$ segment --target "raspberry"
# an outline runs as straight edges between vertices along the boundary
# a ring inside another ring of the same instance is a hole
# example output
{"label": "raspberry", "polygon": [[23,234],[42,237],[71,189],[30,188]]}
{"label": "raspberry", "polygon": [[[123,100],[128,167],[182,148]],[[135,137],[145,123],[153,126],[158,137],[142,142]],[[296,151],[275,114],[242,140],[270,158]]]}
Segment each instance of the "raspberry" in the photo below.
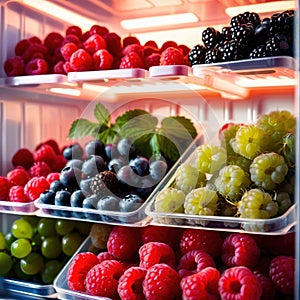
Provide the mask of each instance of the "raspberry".
{"label": "raspberry", "polygon": [[123,264],[115,260],[107,260],[94,266],[90,269],[86,275],[85,282],[86,291],[92,295],[113,298],[113,299],[117,298],[118,294],[117,290],[119,277],[120,278],[124,272],[124,268]]}
{"label": "raspberry", "polygon": [[164,42],[160,48],[160,51],[161,53],[165,50],[170,47],[176,48],[176,50],[178,46],[176,42],[174,41],[168,41]]}
{"label": "raspberry", "polygon": [[65,43],[60,49],[61,54],[63,58],[67,61],[70,61],[71,55],[79,49],[79,48],[76,44],[72,42],[67,42],[69,43]]}
{"label": "raspberry", "polygon": [[100,49],[93,54],[94,65],[96,70],[107,70],[111,69],[113,64],[114,60],[113,56],[105,49]]}
{"label": "raspberry", "polygon": [[241,233],[232,233],[226,237],[223,243],[222,248],[222,252],[221,254],[222,260],[226,266],[230,267],[237,266],[245,266],[250,268],[256,266],[259,260],[260,256],[260,249],[257,245],[255,241],[250,235]]}
{"label": "raspberry", "polygon": [[206,252],[214,258],[220,255],[221,251],[221,247],[223,242],[221,238],[220,233],[216,231],[210,231],[198,229],[185,229],[183,233],[181,238],[180,245],[181,253],[184,254],[192,250],[198,250]]}
{"label": "raspberry", "polygon": [[175,255],[173,249],[168,245],[164,243],[156,242],[149,242],[140,247],[139,252],[140,262],[139,266],[142,268],[148,269],[154,265],[160,263],[164,263],[168,265],[173,268],[175,268],[176,262]]}
{"label": "raspberry", "polygon": [[39,149],[41,145],[42,146],[44,144],[51,146],[55,153],[56,154],[58,155],[62,153],[61,152],[58,144],[54,139],[51,139],[47,140],[41,144],[36,147],[35,150],[35,151]]}
{"label": "raspberry", "polygon": [[180,288],[180,279],[178,273],[172,268],[166,264],[157,264],[148,269],[143,282],[143,289],[145,296],[146,300],[157,300],[174,299],[180,296],[181,291]]}
{"label": "raspberry", "polygon": [[63,155],[56,155],[52,164],[51,163],[51,168],[53,172],[61,172],[62,170],[65,166],[67,161],[64,157]]}
{"label": "raspberry", "polygon": [[9,201],[13,202],[17,202],[26,203],[30,202],[30,200],[26,194],[23,186],[21,186],[15,185],[17,186],[12,186],[9,191]]}
{"label": "raspberry", "polygon": [[287,256],[275,256],[277,257],[273,258],[270,264],[269,271],[269,275],[275,285],[276,289],[280,292],[286,295],[294,295],[295,279],[295,258]]}
{"label": "raspberry", "polygon": [[206,300],[218,300],[220,299],[218,291],[218,281],[220,277],[220,273],[216,268],[212,267],[208,267],[195,274],[186,277],[181,280],[180,284],[182,291],[182,299],[185,300],[201,299]]}
{"label": "raspberry", "polygon": [[26,184],[24,188],[25,193],[28,197],[30,201],[34,201],[35,200],[39,197],[41,193],[48,189],[49,189],[50,185],[49,183],[44,176],[40,176],[38,177],[34,177],[29,180]]}
{"label": "raspberry", "polygon": [[148,46],[144,46],[143,49],[143,57],[145,58],[151,55],[152,54],[157,53],[155,54],[160,54],[160,52],[158,48],[156,47],[150,46],[150,45]]}
{"label": "raspberry", "polygon": [[179,49],[172,47],[168,47],[168,48],[164,50],[161,54],[160,65],[181,65],[185,64],[184,56],[183,55]]}
{"label": "raspberry", "polygon": [[264,250],[266,250],[268,254],[275,256],[283,255],[286,256],[295,256],[295,240],[296,242],[295,232],[291,232],[283,235],[269,236],[264,236],[263,242]]}
{"label": "raspberry", "polygon": [[85,292],[86,290],[84,282],[86,277],[86,275],[91,268],[99,263],[97,256],[94,253],[90,252],[83,252],[78,254],[74,257],[70,263],[67,274],[67,279],[68,287],[72,290]]}
{"label": "raspberry", "polygon": [[251,270],[244,266],[238,266],[227,269],[223,272],[219,280],[218,285],[218,290],[222,299],[223,300],[239,299],[242,300],[246,299],[259,300],[262,294],[262,287],[260,282],[258,278],[253,274]]}
{"label": "raspberry", "polygon": [[[43,45],[34,43],[31,43],[27,49],[23,52],[22,57],[22,58],[26,64],[27,63],[30,61],[36,59],[34,58],[39,58],[46,59],[48,52],[47,48]],[[26,71],[26,66],[25,69]]]}
{"label": "raspberry", "polygon": [[104,26],[96,25],[92,25],[89,31],[90,33],[90,35],[97,34],[101,36],[103,36],[109,32],[109,30]]}
{"label": "raspberry", "polygon": [[73,53],[70,58],[70,67],[75,71],[88,71],[93,69],[93,61],[92,57],[86,50],[82,49],[79,49]]}
{"label": "raspberry", "polygon": [[182,52],[183,56],[187,56],[189,53],[191,49],[187,46],[183,44],[179,44],[181,45],[178,45],[178,47]]}
{"label": "raspberry", "polygon": [[131,52],[126,55],[122,57],[119,68],[121,69],[134,68],[145,68],[144,63],[142,59],[140,57],[136,52]]}
{"label": "raspberry", "polygon": [[23,39],[21,40],[16,44],[15,48],[15,52],[16,56],[22,56],[22,55],[25,51],[31,44],[31,42],[27,39]]}
{"label": "raspberry", "polygon": [[25,73],[28,75],[38,75],[47,74],[49,69],[48,64],[46,60],[42,58],[36,58],[32,60],[31,60],[26,64],[25,69]]}
{"label": "raspberry", "polygon": [[54,173],[49,173],[46,178],[46,179],[49,183],[50,184],[55,181],[58,180],[59,180],[60,176],[60,173],[58,172],[52,172]]}
{"label": "raspberry", "polygon": [[91,54],[92,54],[101,49],[106,49],[106,42],[104,38],[100,35],[98,34],[94,34],[88,38],[83,44],[85,50]]}
{"label": "raspberry", "polygon": [[63,60],[58,62],[54,65],[53,69],[53,73],[56,74],[61,74],[66,75],[66,73],[64,67],[65,61]]}
{"label": "raspberry", "polygon": [[51,32],[46,36],[44,40],[44,44],[47,48],[50,53],[53,53],[55,50],[56,49],[61,46],[64,39],[64,37],[59,33],[55,32]]}
{"label": "raspberry", "polygon": [[191,250],[182,256],[179,261],[177,268],[180,278],[182,278],[199,272],[207,267],[216,267],[215,263],[212,257],[206,252],[205,252],[198,250]]}
{"label": "raspberry", "polygon": [[68,61],[64,63],[63,68],[65,73],[68,74],[70,72],[74,72],[74,70],[72,66],[71,66],[69,61]]}
{"label": "raspberry", "polygon": [[261,284],[262,288],[262,294],[261,299],[275,299],[276,291],[275,285],[274,284],[268,275],[265,274],[259,271],[255,270],[254,272],[253,270],[254,275],[258,278]]}
{"label": "raspberry", "polygon": [[69,26],[66,30],[66,36],[70,34],[73,34],[77,36],[77,37],[81,39],[82,37],[82,30],[79,26],[71,25],[73,26]]}
{"label": "raspberry", "polygon": [[161,55],[158,53],[153,53],[149,55],[145,58],[145,66],[148,71],[150,67],[154,66],[158,66],[160,65],[160,61]]}
{"label": "raspberry", "polygon": [[37,162],[32,166],[30,167],[29,172],[29,173],[31,177],[42,176],[46,177],[48,174],[52,172],[52,171],[48,164],[44,162]]}
{"label": "raspberry", "polygon": [[117,57],[120,56],[122,49],[121,41],[121,37],[117,34],[113,32],[109,32],[103,36],[106,42],[106,48],[112,55]]}
{"label": "raspberry", "polygon": [[9,58],[5,61],[4,66],[4,70],[7,76],[20,76],[25,75],[25,67],[23,59],[19,56],[14,56],[16,57]]}
{"label": "raspberry", "polygon": [[9,181],[6,177],[0,176],[0,201],[7,201],[9,196],[9,192],[11,185]]}
{"label": "raspberry", "polygon": [[129,45],[134,44],[140,45],[140,42],[138,38],[134,36],[128,36],[124,38],[123,41],[123,48],[125,48]]}
{"label": "raspberry", "polygon": [[156,42],[152,40],[148,40],[144,45],[145,46],[143,47],[148,46],[154,47],[158,49],[158,46]]}
{"label": "raspberry", "polygon": [[107,248],[108,252],[114,256],[119,259],[126,260],[130,260],[138,256],[138,251],[142,243],[141,236],[140,232],[138,228],[132,228],[120,226],[115,226],[112,230],[108,238],[107,244]]}
{"label": "raspberry", "polygon": [[25,167],[23,168],[28,169],[33,165],[34,161],[33,153],[28,149],[26,148],[21,148],[13,155],[12,159],[12,163],[15,167],[20,166]]}
{"label": "raspberry", "polygon": [[99,263],[100,263],[106,260],[115,260],[116,258],[108,252],[106,251],[102,252],[100,252],[97,256]]}
{"label": "raspberry", "polygon": [[83,45],[81,39],[76,35],[72,34],[68,34],[63,41],[62,45],[65,45],[67,43],[74,43],[79,48],[83,48]]}
{"label": "raspberry", "polygon": [[124,48],[123,48],[122,52],[122,56],[124,56],[130,53],[130,52],[134,52],[137,53],[143,60],[143,47],[141,45],[137,44],[130,44],[128,45]]}
{"label": "raspberry", "polygon": [[167,187],[159,192],[155,200],[155,211],[160,212],[172,212],[170,213],[179,212],[183,212],[183,205],[185,200],[185,196],[184,192],[175,188],[171,187]]}
{"label": "raspberry", "polygon": [[119,279],[118,288],[118,293],[121,299],[124,300],[141,300],[145,299],[145,296],[143,292],[143,282],[146,274],[146,270],[142,268],[133,266],[133,267],[128,268]]}
{"label": "raspberry", "polygon": [[6,177],[9,181],[11,185],[16,185],[25,186],[25,184],[29,181],[31,177],[29,173],[23,168],[21,167],[19,167],[7,173]]}
{"label": "raspberry", "polygon": [[55,153],[53,149],[50,145],[44,144],[45,145],[41,145],[34,153],[34,161],[37,162],[42,162],[42,161],[48,164],[49,166],[54,162],[56,154]]}

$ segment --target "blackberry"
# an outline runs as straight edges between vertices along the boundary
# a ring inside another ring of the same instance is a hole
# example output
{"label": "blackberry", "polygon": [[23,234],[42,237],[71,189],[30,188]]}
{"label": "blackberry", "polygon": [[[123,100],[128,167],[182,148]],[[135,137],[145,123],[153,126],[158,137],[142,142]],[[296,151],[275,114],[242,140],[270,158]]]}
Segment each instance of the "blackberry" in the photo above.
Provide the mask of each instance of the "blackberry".
{"label": "blackberry", "polygon": [[249,53],[249,58],[251,59],[267,57],[269,56],[267,51],[266,50],[265,45],[260,45],[258,46],[252,50],[250,54]]}
{"label": "blackberry", "polygon": [[[258,45],[264,43],[270,36],[270,22],[268,22],[265,20],[266,21],[262,21],[258,26],[256,26],[254,34],[255,36],[255,40]],[[268,19],[269,21],[271,20],[269,19]]]}
{"label": "blackberry", "polygon": [[261,20],[260,21],[260,17],[257,13],[253,12],[245,12],[241,15],[243,15],[245,23],[250,23],[255,27],[260,24]]}
{"label": "blackberry", "polygon": [[212,49],[218,42],[221,38],[221,33],[214,28],[213,27],[209,27],[205,29],[202,34],[202,40],[204,44],[204,46],[208,49]]}
{"label": "blackberry", "polygon": [[115,173],[111,171],[106,170],[101,172],[95,176],[91,182],[90,187],[94,195],[96,195],[100,197],[102,197],[115,192],[117,188],[118,181]]}
{"label": "blackberry", "polygon": [[286,36],[282,34],[278,34],[268,39],[265,45],[266,49],[267,53],[268,51],[269,56],[275,56],[280,55],[278,56],[285,55],[292,55],[292,49],[289,44]]}
{"label": "blackberry", "polygon": [[233,61],[242,59],[246,58],[246,55],[244,53],[246,52],[240,42],[236,40],[232,40],[224,43],[224,45],[222,53],[222,60],[225,61]]}
{"label": "blackberry", "polygon": [[206,49],[203,45],[199,45],[199,44],[195,46],[190,50],[188,57],[189,61],[192,64],[190,65],[202,64],[204,63],[205,53],[206,53]]}
{"label": "blackberry", "polygon": [[232,39],[231,34],[231,27],[227,26],[226,26],[222,28],[221,33],[221,40],[223,41],[227,41]]}
{"label": "blackberry", "polygon": [[293,34],[294,22],[294,18],[295,14],[293,10],[288,10],[281,13],[277,13],[272,15],[270,19],[270,34],[273,36],[278,33],[284,33],[284,34],[292,36]]}
{"label": "blackberry", "polygon": [[222,60],[222,56],[221,51],[217,48],[211,48],[213,49],[209,49],[206,53],[204,63],[207,64],[215,63],[223,61]]}
{"label": "blackberry", "polygon": [[232,39],[235,39],[241,42],[241,44],[248,45],[252,45],[254,40],[254,32],[255,34],[254,28],[252,24],[241,24],[231,29]]}
{"label": "blackberry", "polygon": [[243,14],[239,14],[231,18],[230,25],[232,28],[240,25],[245,23],[245,18]]}

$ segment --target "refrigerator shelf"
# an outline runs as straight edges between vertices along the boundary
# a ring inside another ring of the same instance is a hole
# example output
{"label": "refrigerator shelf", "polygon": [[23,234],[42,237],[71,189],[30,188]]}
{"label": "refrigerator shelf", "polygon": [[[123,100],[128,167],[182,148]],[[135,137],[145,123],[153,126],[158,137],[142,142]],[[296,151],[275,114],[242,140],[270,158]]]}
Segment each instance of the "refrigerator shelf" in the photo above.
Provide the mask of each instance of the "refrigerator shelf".
{"label": "refrigerator shelf", "polygon": [[4,213],[13,214],[19,214],[34,215],[37,209],[33,202],[24,203],[20,202],[2,201],[0,201],[0,212]]}

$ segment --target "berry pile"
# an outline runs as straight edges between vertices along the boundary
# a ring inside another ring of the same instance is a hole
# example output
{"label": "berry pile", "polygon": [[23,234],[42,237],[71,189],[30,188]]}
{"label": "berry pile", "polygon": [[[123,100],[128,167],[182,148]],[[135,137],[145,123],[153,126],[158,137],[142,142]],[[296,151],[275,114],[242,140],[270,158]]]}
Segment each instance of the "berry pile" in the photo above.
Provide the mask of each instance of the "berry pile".
{"label": "berry pile", "polygon": [[175,181],[158,193],[154,203],[155,212],[172,213],[182,213],[201,216],[201,215],[234,216],[245,218],[267,219],[281,215],[294,203],[295,144],[295,129],[296,119],[289,111],[274,111],[261,115],[254,124],[241,124],[227,123],[219,131],[220,145],[203,144],[197,147],[189,160],[178,167],[175,174]]}
{"label": "berry pile", "polygon": [[259,15],[254,12],[245,12],[235,16],[230,21],[229,26],[224,26],[220,32],[212,27],[206,28],[202,33],[202,43],[195,45],[189,53],[188,59],[191,65],[202,64],[206,64],[247,59],[252,59],[275,56],[294,56],[294,27],[295,11],[289,10],[274,14],[270,17],[261,20]]}
{"label": "berry pile", "polygon": [[[6,176],[0,176],[0,201],[6,201],[24,203],[30,203],[37,199],[41,193],[48,189],[52,181],[56,180],[59,176],[60,172],[64,167],[66,163],[66,160],[63,156],[56,141],[50,139],[38,145],[33,152],[24,147],[20,149],[12,156],[12,165],[15,167],[7,173]],[[21,209],[22,213],[23,212],[21,207],[15,206],[15,210]],[[28,208],[24,207],[25,211]]]}
{"label": "berry pile", "polygon": [[[116,143],[105,144],[99,140],[90,140],[83,148],[79,143],[75,143],[63,149],[63,155],[67,162],[65,166],[60,173],[58,178],[51,183],[48,189],[42,192],[39,196],[39,201],[44,204],[62,207],[71,209],[53,209],[52,213],[59,216],[82,218],[107,221],[114,220],[105,215],[100,215],[98,211],[106,211],[110,212],[115,211],[123,213],[136,211],[145,201],[158,183],[169,169],[169,165],[162,159],[150,160],[146,157],[138,155],[135,146],[129,138],[122,138]],[[91,212],[91,208],[95,213]]]}
{"label": "berry pile", "polygon": [[40,218],[33,216],[28,216],[15,219],[10,226],[8,232],[0,232],[0,275],[9,278],[19,279],[34,282],[45,284],[52,284],[54,279],[65,264],[75,252],[90,232],[91,226],[89,223],[47,218]]}
{"label": "berry pile", "polygon": [[[93,240],[101,240],[101,250],[92,242],[88,251],[78,253],[68,264],[67,279],[69,290],[86,293],[94,296],[107,297],[111,299],[144,299],[151,300],[174,299],[242,299],[292,299],[294,294],[295,272],[294,234],[292,233],[274,238],[269,236],[251,235],[244,233],[223,233],[198,229],[188,229],[150,226],[143,228],[131,228],[118,226],[107,228],[108,225],[94,224],[90,235]],[[103,248],[104,242],[106,239],[106,248]],[[276,253],[272,252],[271,248],[276,249]]]}
{"label": "berry pile", "polygon": [[149,41],[142,45],[137,37],[131,36],[127,36],[122,39],[117,33],[109,31],[105,26],[94,25],[86,32],[82,32],[81,28],[77,26],[72,26],[68,27],[64,35],[56,32],[51,32],[42,41],[39,37],[33,36],[19,41],[15,47],[15,56],[8,58],[4,64],[4,69],[7,76],[33,75],[50,74],[66,74],[69,72],[75,72],[97,70],[105,70],[131,68],[141,68],[148,69],[152,66],[163,65],[181,65],[188,64],[188,54],[190,50],[186,45],[179,45],[173,41],[166,41],[160,48],[153,40]]}

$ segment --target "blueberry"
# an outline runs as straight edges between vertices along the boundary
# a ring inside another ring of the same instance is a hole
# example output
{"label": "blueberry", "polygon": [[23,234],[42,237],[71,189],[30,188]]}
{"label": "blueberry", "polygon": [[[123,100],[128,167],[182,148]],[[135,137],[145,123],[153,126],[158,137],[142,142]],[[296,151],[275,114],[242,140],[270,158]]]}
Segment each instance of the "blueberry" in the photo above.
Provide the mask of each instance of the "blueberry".
{"label": "blueberry", "polygon": [[131,159],[136,156],[136,152],[135,147],[133,144],[132,140],[128,138],[122,138],[117,144],[117,149],[120,155],[124,157],[128,161]]}
{"label": "blueberry", "polygon": [[145,157],[140,156],[135,158],[131,160],[130,160],[129,164],[135,172],[137,174],[140,176],[144,176],[148,174],[149,174],[149,160]]}
{"label": "blueberry", "polygon": [[116,144],[112,143],[108,144],[106,144],[104,148],[106,159],[108,161],[112,160],[113,158],[117,158],[119,155]]}
{"label": "blueberry", "polygon": [[77,190],[75,191],[71,194],[70,201],[70,206],[73,207],[78,207],[82,208],[84,199],[86,198],[84,194],[81,190]]}
{"label": "blueberry", "polygon": [[[56,192],[55,199],[55,205],[60,206],[66,207],[70,207],[70,202],[71,194],[69,191],[64,190]],[[70,217],[72,214],[72,212],[68,210],[60,209],[62,210],[56,210],[56,214],[60,216],[66,217]]]}
{"label": "blueberry", "polygon": [[150,178],[146,177],[147,178],[143,178],[139,183],[137,188],[136,186],[136,193],[143,199],[147,199],[153,191],[155,187],[155,185],[154,181]]}
{"label": "blueberry", "polygon": [[82,169],[81,169],[83,174],[87,177],[92,177],[99,173],[100,172],[105,170],[106,168],[106,164],[104,160],[101,156],[95,155],[91,155],[90,157],[83,162]]}
{"label": "blueberry", "polygon": [[89,142],[85,145],[85,152],[87,157],[92,156],[90,155],[95,155],[102,156],[102,158],[105,154],[104,148],[105,146],[102,141],[98,140],[93,140]]}
{"label": "blueberry", "polygon": [[126,195],[120,200],[119,204],[119,208],[121,212],[130,212],[135,211],[141,207],[144,202],[144,200],[136,194],[131,193]]}
{"label": "blueberry", "polygon": [[63,154],[64,158],[68,160],[75,159],[82,159],[84,150],[83,149],[78,143],[75,143],[67,147],[63,150]]}
{"label": "blueberry", "polygon": [[54,192],[55,192],[66,189],[66,187],[62,184],[60,180],[56,180],[52,182],[51,183],[49,189]]}
{"label": "blueberry", "polygon": [[117,177],[119,182],[126,187],[136,187],[138,183],[139,179],[138,175],[137,175],[129,165],[124,165],[126,166],[121,167],[119,171],[117,173]]}
{"label": "blueberry", "polygon": [[96,220],[101,220],[101,216],[97,211],[97,204],[99,200],[99,199],[96,195],[92,195],[92,196],[85,198],[83,202],[83,208],[91,210],[89,209],[95,210],[95,213],[93,213],[85,211],[85,216],[87,219]]}
{"label": "blueberry", "polygon": [[93,179],[93,177],[90,178],[82,179],[80,183],[80,188],[82,192],[83,192],[85,196],[89,196],[93,194],[93,193],[90,186],[91,186],[91,183]]}
{"label": "blueberry", "polygon": [[66,167],[70,166],[71,167],[78,167],[76,168],[81,169],[83,162],[83,160],[79,159],[72,159],[68,161],[67,160]]}
{"label": "blueberry", "polygon": [[126,165],[126,164],[123,158],[119,157],[121,158],[113,158],[113,159],[109,161],[108,166],[108,170],[112,171],[116,173],[120,170],[119,169],[125,165]]}
{"label": "blueberry", "polygon": [[56,192],[55,192],[51,190],[45,190],[47,191],[42,192],[39,197],[39,201],[44,204],[47,204],[54,205],[54,201]]}
{"label": "blueberry", "polygon": [[108,195],[101,198],[100,199],[97,204],[97,209],[101,210],[118,211],[119,211],[119,203],[120,199],[115,196],[111,195]]}
{"label": "blueberry", "polygon": [[166,173],[168,169],[168,166],[166,162],[162,160],[157,160],[150,163],[149,171],[151,176],[156,182],[161,180],[164,176]]}
{"label": "blueberry", "polygon": [[69,189],[72,190],[80,189],[79,188],[79,186],[81,179],[82,174],[81,170],[76,167],[66,167],[61,171],[60,176],[60,182]]}

